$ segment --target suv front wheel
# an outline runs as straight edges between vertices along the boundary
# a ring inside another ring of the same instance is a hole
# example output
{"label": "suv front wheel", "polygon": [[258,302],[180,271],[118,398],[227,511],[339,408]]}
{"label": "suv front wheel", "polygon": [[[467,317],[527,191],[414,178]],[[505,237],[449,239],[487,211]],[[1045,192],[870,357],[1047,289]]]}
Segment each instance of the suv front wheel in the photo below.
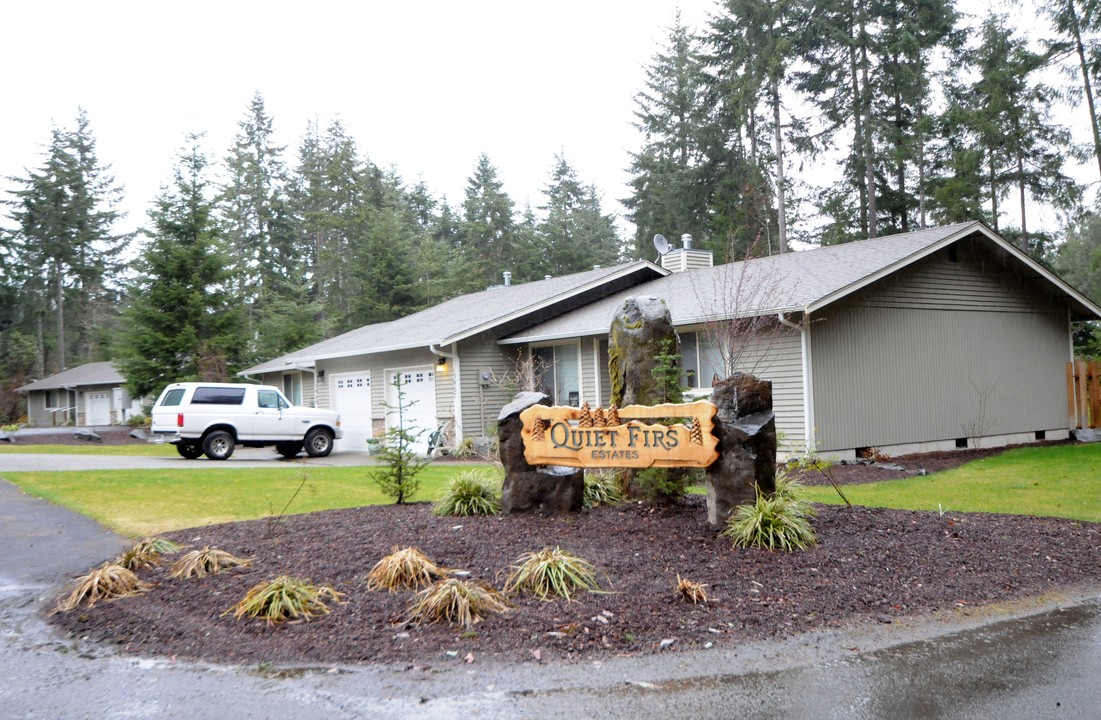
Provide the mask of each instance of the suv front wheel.
{"label": "suv front wheel", "polygon": [[325,457],[329,455],[333,448],[333,436],[331,432],[323,428],[313,428],[305,435],[305,447],[307,454],[311,457]]}
{"label": "suv front wheel", "polygon": [[202,447],[205,455],[211,460],[226,460],[231,456],[235,448],[235,441],[233,437],[229,432],[222,430],[218,430],[208,434],[204,439]]}

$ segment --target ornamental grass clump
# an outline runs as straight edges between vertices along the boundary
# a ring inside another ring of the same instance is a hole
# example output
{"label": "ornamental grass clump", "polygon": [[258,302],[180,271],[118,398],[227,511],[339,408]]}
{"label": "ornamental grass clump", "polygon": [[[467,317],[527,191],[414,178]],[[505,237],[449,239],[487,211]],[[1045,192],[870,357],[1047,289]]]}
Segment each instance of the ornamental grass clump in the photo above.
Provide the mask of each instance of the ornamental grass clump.
{"label": "ornamental grass clump", "polygon": [[709,597],[706,591],[706,585],[702,583],[684,579],[678,574],[675,592],[684,599],[690,601],[694,604],[704,603],[708,602]]}
{"label": "ornamental grass clump", "polygon": [[521,555],[511,568],[512,572],[507,579],[504,588],[506,594],[529,593],[544,601],[560,597],[570,602],[572,593],[579,591],[602,592],[596,579],[595,567],[584,559],[555,547]]}
{"label": "ornamental grass clump", "polygon": [[430,624],[443,621],[469,629],[474,624],[490,614],[508,611],[509,607],[505,598],[499,591],[480,581],[450,578],[436,582],[418,593],[408,612],[407,621],[416,624]]}
{"label": "ornamental grass clump", "polygon": [[55,612],[68,612],[83,603],[90,607],[100,600],[108,600],[137,595],[151,588],[152,584],[139,580],[132,571],[118,564],[108,563],[73,581],[73,588],[69,595],[58,602]]}
{"label": "ornamental grass clump", "polygon": [[731,538],[736,546],[788,551],[805,549],[816,542],[815,534],[810,522],[815,513],[812,507],[797,498],[796,491],[798,484],[786,477],[777,477],[776,492],[767,495],[758,491],[755,503],[738,506],[728,520],[722,535]]}
{"label": "ornamental grass clump", "polygon": [[431,585],[435,580],[446,578],[450,571],[437,565],[416,548],[410,547],[399,549],[393,546],[391,554],[379,560],[366,577],[368,590],[386,590],[392,593],[404,589],[418,589],[423,586]]}
{"label": "ornamental grass clump", "polygon": [[181,550],[182,546],[168,539],[159,537],[154,537],[141,540],[116,558],[114,563],[131,570],[137,570],[147,568],[151,569],[165,562],[164,555],[173,554]]}
{"label": "ornamental grass clump", "polygon": [[500,511],[500,491],[492,477],[483,470],[466,470],[456,475],[448,485],[444,495],[434,505],[432,511],[435,515],[446,516],[497,515]]}
{"label": "ornamental grass clump", "polygon": [[222,615],[232,613],[237,620],[246,617],[264,620],[267,624],[272,625],[289,620],[309,621],[321,614],[326,614],[331,611],[325,600],[333,602],[342,602],[343,594],[328,585],[314,585],[308,580],[299,579],[284,575],[267,582],[262,582],[252,587],[241,601],[226,611]]}
{"label": "ornamental grass clump", "polygon": [[209,574],[213,574],[230,567],[246,567],[252,564],[250,559],[240,558],[218,548],[207,546],[200,550],[190,551],[174,563],[170,571],[170,578],[201,578]]}
{"label": "ornamental grass clump", "polygon": [[615,472],[595,471],[597,472],[586,472],[584,476],[583,507],[590,509],[602,505],[608,505],[620,503],[624,500],[624,495],[620,486],[620,481]]}

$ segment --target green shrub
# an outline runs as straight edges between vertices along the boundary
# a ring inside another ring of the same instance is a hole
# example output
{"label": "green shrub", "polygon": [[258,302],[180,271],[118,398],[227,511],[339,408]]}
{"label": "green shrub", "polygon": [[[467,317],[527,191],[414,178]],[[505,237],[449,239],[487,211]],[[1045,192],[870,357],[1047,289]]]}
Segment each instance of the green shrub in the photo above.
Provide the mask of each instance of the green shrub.
{"label": "green shrub", "polygon": [[635,471],[632,483],[639,491],[633,495],[657,504],[671,504],[682,500],[687,493],[689,487],[701,481],[701,471],[696,469],[679,467],[665,468],[656,467]]}
{"label": "green shrub", "polygon": [[145,415],[141,414],[135,414],[126,419],[128,426],[137,428],[140,427],[148,427],[151,423],[151,419]]}
{"label": "green shrub", "polygon": [[584,482],[583,507],[592,508],[602,505],[617,504],[625,499],[619,483],[618,473],[607,471],[591,471],[585,473]]}
{"label": "green shrub", "polygon": [[452,479],[443,496],[433,505],[433,513],[440,516],[497,515],[500,511],[500,492],[494,479],[485,470],[471,469],[460,472]]}
{"label": "green shrub", "polygon": [[815,515],[813,508],[796,497],[797,483],[780,474],[777,478],[777,491],[768,495],[758,492],[755,503],[738,506],[728,520],[722,535],[731,538],[737,547],[757,547],[772,550],[787,550],[804,549],[816,543],[815,534],[809,519]]}
{"label": "green shrub", "polygon": [[505,593],[527,592],[545,601],[560,597],[569,601],[572,593],[581,590],[592,592],[602,592],[596,579],[596,568],[584,559],[555,547],[521,555],[512,567],[512,572],[506,581],[504,588]]}

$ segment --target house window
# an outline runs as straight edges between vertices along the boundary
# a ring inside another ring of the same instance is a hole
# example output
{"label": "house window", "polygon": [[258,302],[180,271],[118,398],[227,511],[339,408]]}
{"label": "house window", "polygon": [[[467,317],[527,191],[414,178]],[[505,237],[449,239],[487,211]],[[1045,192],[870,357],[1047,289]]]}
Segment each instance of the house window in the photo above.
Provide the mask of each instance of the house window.
{"label": "house window", "polygon": [[550,396],[553,404],[579,406],[581,402],[580,392],[579,349],[577,343],[533,348],[532,352],[536,367],[536,387],[542,392]]}
{"label": "house window", "polygon": [[682,385],[688,388],[710,388],[715,377],[724,378],[728,376],[720,348],[712,343],[705,333],[695,332],[685,332],[679,334],[681,341],[681,349]]}

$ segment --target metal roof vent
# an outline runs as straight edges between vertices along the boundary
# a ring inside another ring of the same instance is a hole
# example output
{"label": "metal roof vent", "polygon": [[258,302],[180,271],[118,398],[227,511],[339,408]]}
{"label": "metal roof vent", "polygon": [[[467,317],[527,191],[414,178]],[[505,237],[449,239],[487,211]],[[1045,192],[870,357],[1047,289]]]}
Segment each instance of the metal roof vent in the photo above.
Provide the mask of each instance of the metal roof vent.
{"label": "metal roof vent", "polygon": [[681,237],[683,247],[686,251],[692,249],[692,238],[691,234],[684,233]]}
{"label": "metal roof vent", "polygon": [[511,285],[511,281],[512,273],[508,271],[503,271],[503,280],[506,287]]}

